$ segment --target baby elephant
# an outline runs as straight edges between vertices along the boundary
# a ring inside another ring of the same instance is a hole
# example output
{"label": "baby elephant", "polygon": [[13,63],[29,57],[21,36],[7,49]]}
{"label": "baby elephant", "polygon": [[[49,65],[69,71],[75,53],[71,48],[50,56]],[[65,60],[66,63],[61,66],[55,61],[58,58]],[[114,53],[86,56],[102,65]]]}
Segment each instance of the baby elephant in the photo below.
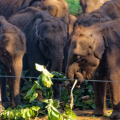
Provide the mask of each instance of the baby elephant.
{"label": "baby elephant", "polygon": [[[21,76],[22,68],[22,59],[24,54],[26,50],[26,39],[24,34],[15,26],[7,22],[4,17],[0,16],[0,61],[7,66],[7,75],[10,76]],[[12,106],[13,107],[19,104],[20,104],[20,88],[19,90],[20,82],[20,78],[18,77],[12,78],[8,77],[8,81],[10,94],[10,98]],[[2,78],[0,78],[0,92],[1,92],[1,88],[3,84]],[[0,100],[1,98],[1,93],[0,94]],[[4,87],[6,87],[5,84]]]}
{"label": "baby elephant", "polygon": [[[75,79],[73,78],[82,79],[88,79],[101,80],[104,82],[94,82],[94,86],[95,100],[96,108],[93,113],[93,114],[98,115],[104,115],[106,112],[106,102],[105,104],[106,98],[106,84],[108,84],[104,81],[107,80],[111,81],[109,84],[110,88],[110,92],[111,102],[113,109],[111,116],[112,119],[118,119],[120,118],[120,20],[116,20],[114,21],[98,24],[96,24],[90,27],[86,27],[80,26],[77,24],[75,27],[74,31],[69,48],[68,55],[68,63],[66,71],[66,76],[70,79]],[[119,82],[115,82],[115,81],[119,81]]]}

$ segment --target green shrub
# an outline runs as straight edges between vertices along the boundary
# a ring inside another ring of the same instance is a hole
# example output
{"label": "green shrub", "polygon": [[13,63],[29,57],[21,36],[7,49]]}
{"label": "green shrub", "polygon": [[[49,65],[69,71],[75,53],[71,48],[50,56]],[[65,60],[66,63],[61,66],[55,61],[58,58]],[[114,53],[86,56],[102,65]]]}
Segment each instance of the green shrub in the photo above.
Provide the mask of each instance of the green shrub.
{"label": "green shrub", "polygon": [[79,4],[79,0],[64,0],[68,3],[69,9],[70,14],[77,16],[81,14],[82,10],[81,12],[81,8]]}

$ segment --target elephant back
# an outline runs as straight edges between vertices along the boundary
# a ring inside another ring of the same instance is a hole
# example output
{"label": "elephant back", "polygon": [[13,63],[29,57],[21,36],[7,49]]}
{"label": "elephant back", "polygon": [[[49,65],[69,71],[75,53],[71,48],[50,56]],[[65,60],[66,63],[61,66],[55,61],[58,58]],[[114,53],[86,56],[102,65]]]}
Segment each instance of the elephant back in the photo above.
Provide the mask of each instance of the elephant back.
{"label": "elephant back", "polygon": [[92,25],[96,23],[101,23],[113,20],[120,18],[120,4],[119,0],[110,0],[112,1],[107,1],[98,9],[90,13],[87,13],[82,15],[78,18],[77,23],[80,25],[86,26],[87,27]]}
{"label": "elephant back", "polygon": [[29,6],[29,4],[34,0],[0,0],[0,15],[4,16],[7,20],[8,18],[16,13],[21,10],[24,9]]}
{"label": "elephant back", "polygon": [[22,10],[16,14],[11,17],[10,17],[8,21],[13,24],[17,26],[22,30],[24,31],[25,28],[29,26],[29,27],[33,28],[30,26],[32,26],[37,18],[41,18],[42,20],[46,19],[50,19],[52,16],[51,17],[47,11],[43,11],[39,9],[33,7],[29,7],[27,8],[23,10]]}

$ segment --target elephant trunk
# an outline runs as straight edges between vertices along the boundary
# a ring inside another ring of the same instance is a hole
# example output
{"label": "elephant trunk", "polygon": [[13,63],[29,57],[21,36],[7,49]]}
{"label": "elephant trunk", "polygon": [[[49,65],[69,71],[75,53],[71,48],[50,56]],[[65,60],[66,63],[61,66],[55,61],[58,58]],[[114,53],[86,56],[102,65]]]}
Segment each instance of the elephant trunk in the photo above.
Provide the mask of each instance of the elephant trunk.
{"label": "elephant trunk", "polygon": [[59,51],[61,52],[57,52],[57,56],[56,54],[54,54],[50,57],[52,57],[52,66],[50,71],[54,71],[61,72],[62,65],[63,55],[63,51]]}
{"label": "elephant trunk", "polygon": [[[61,52],[57,52],[57,56],[56,54],[52,54],[51,59],[52,57],[52,66],[50,71],[54,71],[61,72],[62,65],[63,55],[63,50],[59,51]],[[54,83],[52,87],[54,92],[53,96],[54,98],[55,99],[59,99],[57,100],[61,101],[61,89],[60,91],[61,86],[59,82],[55,80],[54,79]],[[56,51],[57,51],[57,50],[56,49]]]}
{"label": "elephant trunk", "polygon": [[[72,65],[67,65],[66,72],[66,77],[69,79],[76,79],[83,80],[84,79],[83,75],[79,72],[80,68],[78,63],[74,62],[76,63],[70,64]],[[71,83],[75,82],[73,81],[75,80],[71,80]]]}
{"label": "elephant trunk", "polygon": [[74,74],[78,71],[79,67],[78,68],[78,63],[74,63],[70,65],[67,65],[66,72],[66,77],[69,79],[74,79]]}
{"label": "elephant trunk", "polygon": [[24,56],[20,56],[18,57],[13,59],[12,63],[12,67],[11,65],[10,68],[12,70],[8,71],[9,76],[10,75],[13,75],[17,77],[13,78],[9,78],[8,82],[9,84],[10,96],[12,107],[14,107],[20,104],[20,77],[17,76],[21,76],[22,70],[22,57]]}

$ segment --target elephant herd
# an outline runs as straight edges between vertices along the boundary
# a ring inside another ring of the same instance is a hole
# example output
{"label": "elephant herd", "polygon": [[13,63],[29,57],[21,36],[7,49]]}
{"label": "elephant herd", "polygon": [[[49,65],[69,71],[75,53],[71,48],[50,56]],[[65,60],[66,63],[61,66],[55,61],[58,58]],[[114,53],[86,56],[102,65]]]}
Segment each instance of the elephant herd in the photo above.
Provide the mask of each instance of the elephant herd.
{"label": "elephant herd", "polygon": [[[48,71],[52,71],[65,72],[67,79],[77,79],[82,81],[86,79],[100,80],[104,82],[93,82],[95,97],[95,102],[96,108],[92,114],[98,115],[102,115],[106,114],[106,85],[108,84],[110,88],[110,95],[113,111],[111,115],[111,119],[120,119],[120,83],[114,81],[119,81],[120,75],[120,21],[120,0],[80,0],[80,4],[84,13],[81,16],[77,18],[74,16],[69,14],[68,5],[64,0],[4,0],[6,1],[0,0],[0,54],[0,62],[1,60],[0,68],[2,71],[2,65],[5,65],[6,71],[8,76],[21,76],[22,70],[30,70],[32,76],[36,77],[40,74],[35,68],[35,63],[47,66]],[[21,81],[19,77],[11,78],[13,77],[8,77],[8,81],[10,93],[10,97],[12,108],[21,103],[20,102],[20,81]],[[0,98],[2,101],[6,101],[6,88],[5,90],[6,83],[6,79],[0,78]],[[54,94],[54,98],[60,100],[60,84],[56,82],[53,86]],[[107,83],[103,80],[108,80],[112,82]]]}

